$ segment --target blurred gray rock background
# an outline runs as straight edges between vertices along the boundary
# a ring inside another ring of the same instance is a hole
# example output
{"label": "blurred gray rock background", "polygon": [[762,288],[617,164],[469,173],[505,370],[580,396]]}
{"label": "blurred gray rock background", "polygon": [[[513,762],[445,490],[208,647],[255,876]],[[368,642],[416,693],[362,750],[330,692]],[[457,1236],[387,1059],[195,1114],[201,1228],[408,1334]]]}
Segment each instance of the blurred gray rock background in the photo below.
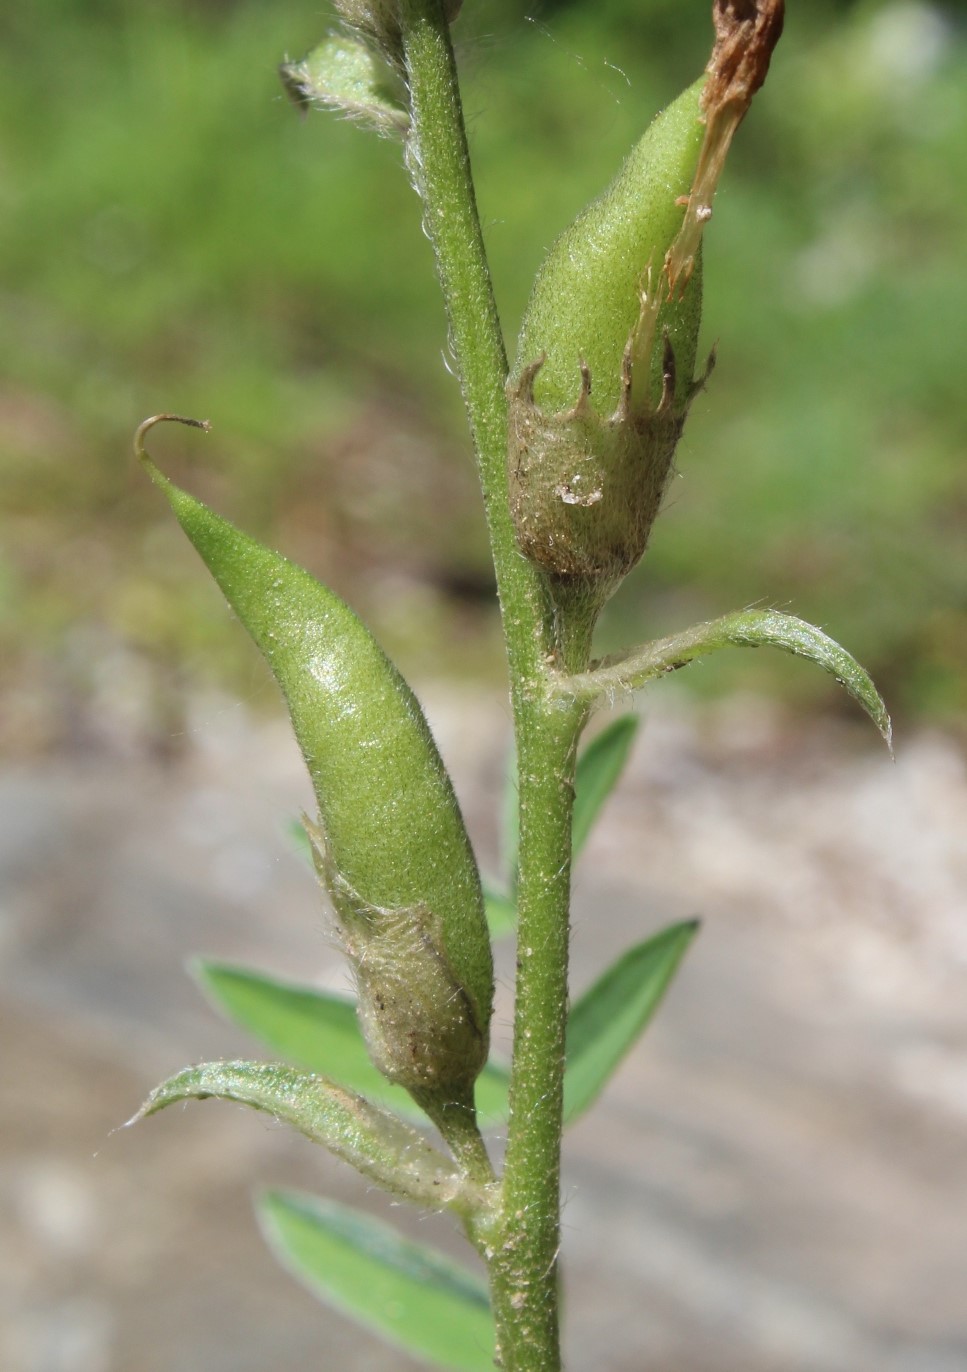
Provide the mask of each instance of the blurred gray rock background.
{"label": "blurred gray rock background", "polygon": [[[899,739],[895,766],[862,724],[797,724],[754,697],[698,709],[665,687],[654,695],[632,762],[575,874],[573,985],[579,990],[628,944],[672,919],[700,913],[705,924],[652,1029],[566,1144],[565,1270],[567,1367],[602,1372],[958,1372],[967,1365],[967,763],[957,741],[929,730]],[[282,722],[258,721],[242,706],[213,697],[196,700],[174,761],[114,743],[6,768],[0,783],[2,1138],[0,1145],[0,1367],[6,1372],[239,1372],[327,1367],[365,1372],[414,1366],[322,1307],[275,1266],[254,1225],[250,1192],[273,1183],[316,1189],[385,1214],[384,1198],[318,1149],[246,1110],[212,1102],[173,1110],[130,1130],[119,1129],[157,1079],[190,1061],[258,1051],[205,1006],[183,969],[196,951],[340,988],[347,980],[317,889],[286,839],[285,824],[309,799],[301,762]],[[448,686],[422,692],[484,863],[492,866],[509,717],[501,699]],[[447,1223],[395,1209],[391,1218],[414,1234],[462,1252]],[[501,949],[498,1038],[509,1032],[511,949]]]}

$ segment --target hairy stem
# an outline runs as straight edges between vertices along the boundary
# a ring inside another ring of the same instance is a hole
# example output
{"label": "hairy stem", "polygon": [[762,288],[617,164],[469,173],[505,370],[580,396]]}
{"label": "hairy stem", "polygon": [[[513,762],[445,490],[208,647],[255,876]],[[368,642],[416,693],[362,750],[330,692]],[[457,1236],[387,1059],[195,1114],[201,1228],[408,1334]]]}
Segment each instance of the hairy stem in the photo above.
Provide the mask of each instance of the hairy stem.
{"label": "hairy stem", "polygon": [[560,1366],[557,1289],[557,1264],[560,1228],[560,1158],[567,1013],[571,831],[577,742],[586,717],[586,705],[551,709],[543,702],[525,707],[518,734],[521,833],[519,856],[517,977],[509,1126],[498,1242],[491,1260],[491,1286],[501,1366],[508,1372],[555,1372]]}
{"label": "hairy stem", "polygon": [[543,592],[537,572],[518,552],[510,515],[507,476],[507,361],[478,215],[452,45],[440,0],[401,0],[400,14],[411,109],[411,128],[407,148],[408,164],[424,205],[424,226],[432,245],[447,310],[451,347],[467,412],[479,469],[507,645],[512,685],[516,699],[525,683],[535,677],[544,649],[543,630],[546,617]]}
{"label": "hairy stem", "polygon": [[[560,1367],[557,1295],[560,1196],[559,1187],[568,954],[571,821],[576,745],[589,708],[582,702],[553,700],[547,690],[547,666],[556,639],[547,596],[538,571],[519,554],[510,516],[507,479],[507,364],[478,217],[452,47],[440,0],[403,0],[399,9],[411,106],[409,165],[424,203],[426,230],[434,249],[450,325],[450,338],[479,465],[507,646],[518,753],[520,818],[518,967],[508,1143],[499,1216],[487,1244],[500,1365],[508,1372],[556,1372]],[[567,652],[567,670],[579,672],[587,667],[587,644]]]}

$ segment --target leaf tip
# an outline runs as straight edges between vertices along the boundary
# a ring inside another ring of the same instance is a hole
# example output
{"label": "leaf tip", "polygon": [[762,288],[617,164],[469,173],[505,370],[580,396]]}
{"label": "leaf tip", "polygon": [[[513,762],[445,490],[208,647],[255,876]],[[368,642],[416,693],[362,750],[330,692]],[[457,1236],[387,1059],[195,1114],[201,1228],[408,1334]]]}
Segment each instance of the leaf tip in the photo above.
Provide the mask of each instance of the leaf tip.
{"label": "leaf tip", "polygon": [[163,486],[168,484],[167,480],[152,460],[145,447],[145,440],[149,432],[159,423],[172,422],[199,429],[206,433],[211,432],[211,421],[197,419],[167,412],[163,412],[145,419],[138,427],[134,437],[134,451],[137,458],[144,466],[155,483]]}
{"label": "leaf tip", "polygon": [[185,960],[184,967],[187,974],[201,989],[205,989],[210,979],[212,960],[200,954],[193,954]]}
{"label": "leaf tip", "polygon": [[292,1195],[283,1189],[276,1187],[260,1187],[253,1192],[252,1201],[257,1222],[263,1237],[280,1261],[284,1263],[284,1254],[281,1244],[281,1236],[279,1232],[279,1212],[286,1208],[287,1203],[291,1204]]}
{"label": "leaf tip", "polygon": [[896,761],[892,720],[888,713],[884,710],[882,722],[878,722],[878,726],[887,748],[891,762],[895,763]]}
{"label": "leaf tip", "polygon": [[132,1116],[117,1127],[120,1129],[127,1129],[135,1125],[145,1119],[159,1108],[154,1101],[158,1092],[153,1090]]}

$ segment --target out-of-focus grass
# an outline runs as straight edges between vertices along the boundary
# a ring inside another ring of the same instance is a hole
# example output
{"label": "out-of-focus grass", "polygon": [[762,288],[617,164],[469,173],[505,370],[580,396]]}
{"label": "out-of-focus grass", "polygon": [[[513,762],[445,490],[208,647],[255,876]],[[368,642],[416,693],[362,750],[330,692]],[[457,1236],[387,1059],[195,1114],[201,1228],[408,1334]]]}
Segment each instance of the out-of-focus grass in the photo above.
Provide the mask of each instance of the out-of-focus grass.
{"label": "out-of-focus grass", "polygon": [[[446,333],[416,202],[395,147],[323,114],[302,121],[280,93],[275,65],[313,44],[327,17],[292,0],[157,4],[133,0],[50,0],[0,16],[0,289],[6,326],[0,337],[0,673],[71,695],[89,689],[116,646],[176,678],[250,680],[249,651],[128,455],[132,427],[147,414],[169,408],[212,418],[216,436],[159,432],[154,448],[175,477],[312,568],[354,601],[406,663],[479,667],[495,646],[484,535],[455,385],[442,364]],[[962,373],[967,306],[961,166],[967,151],[967,42],[958,12],[925,3],[817,4],[793,7],[770,81],[740,136],[708,241],[706,336],[719,344],[719,366],[688,426],[668,507],[643,565],[622,592],[602,633],[603,645],[764,599],[816,620],[865,658],[899,707],[953,714],[967,702],[967,475]],[[705,0],[546,5],[535,24],[511,1],[468,0],[457,27],[482,210],[510,346],[531,280],[548,243],[611,175],[650,115],[694,74],[708,48]],[[740,654],[692,674],[693,685],[761,684],[768,672],[802,698],[829,700],[826,684],[803,669],[791,675],[758,655]]]}

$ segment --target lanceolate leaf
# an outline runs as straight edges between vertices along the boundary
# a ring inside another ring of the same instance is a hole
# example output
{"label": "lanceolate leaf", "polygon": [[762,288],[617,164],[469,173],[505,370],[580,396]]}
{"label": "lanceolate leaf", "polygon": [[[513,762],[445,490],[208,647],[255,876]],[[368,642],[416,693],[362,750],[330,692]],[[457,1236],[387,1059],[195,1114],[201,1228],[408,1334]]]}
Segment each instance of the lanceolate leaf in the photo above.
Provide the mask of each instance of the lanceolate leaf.
{"label": "lanceolate leaf", "polygon": [[620,1063],[651,1019],[698,928],[697,922],[691,921],[673,925],[623,954],[574,1005],[567,1026],[567,1063],[564,1086],[564,1119],[570,1123],[592,1104]]}
{"label": "lanceolate leaf", "polygon": [[[388,1084],[372,1064],[360,1033],[353,1000],[282,980],[256,971],[200,958],[192,963],[193,974],[217,1008],[275,1052],[306,1069],[323,1073],[412,1119],[424,1118],[406,1092]],[[651,1018],[698,926],[693,923],[675,925],[630,950],[573,1005],[568,1026],[568,1062],[565,1077],[565,1112],[571,1120],[587,1109]],[[476,1103],[485,1125],[506,1118],[509,1074],[506,1066],[491,1060],[476,1082]],[[509,915],[513,908],[509,898],[487,891],[488,910],[503,905]],[[633,732],[626,721],[616,735],[629,748]]]}
{"label": "lanceolate leaf", "polygon": [[395,1116],[325,1078],[282,1065],[246,1062],[214,1062],[188,1068],[165,1081],[148,1097],[135,1119],[145,1118],[174,1103],[193,1098],[231,1100],[268,1113],[323,1145],[382,1187],[421,1206],[433,1209],[452,1208],[465,1213],[479,1204],[480,1195],[472,1195],[451,1161],[429,1144],[423,1136]]}
{"label": "lanceolate leaf", "polygon": [[[623,954],[574,1004],[570,1012],[567,1029],[567,1060],[564,1079],[564,1121],[572,1122],[592,1104],[648,1024],[659,1005],[699,927],[697,920],[674,924]],[[486,1123],[506,1118],[509,1083],[509,1068],[492,1060],[476,1083],[478,1107]]]}
{"label": "lanceolate leaf", "polygon": [[494,1331],[486,1287],[481,1281],[430,1248],[410,1242],[384,1223],[333,1202],[293,1192],[271,1191],[259,1198],[257,1210],[264,1235],[280,1262],[324,1302],[415,1357],[453,1372],[493,1372]]}
{"label": "lanceolate leaf", "polygon": [[322,1073],[410,1118],[421,1120],[426,1118],[404,1089],[389,1084],[371,1062],[358,1025],[355,1003],[351,999],[278,979],[258,972],[205,959],[194,959],[190,969],[206,995],[222,1013],[276,1053],[299,1067]]}
{"label": "lanceolate leaf", "polygon": [[832,675],[865,710],[892,749],[892,729],[887,709],[868,674],[843,647],[816,627],[796,617],[773,610],[751,610],[732,614],[650,643],[630,653],[606,659],[587,672],[558,678],[556,689],[562,693],[597,701],[611,697],[616,690],[635,689],[656,678],[682,667],[699,657],[726,647],[775,647],[813,662]]}
{"label": "lanceolate leaf", "polygon": [[[196,959],[190,967],[201,988],[221,1012],[272,1050],[302,1068],[321,1073],[411,1119],[426,1119],[407,1092],[389,1084],[372,1064],[358,1025],[355,1003],[347,998],[265,975],[259,972],[206,959]],[[486,1120],[502,1117],[506,1112],[506,1072],[489,1063],[476,1081],[477,1107]]]}
{"label": "lanceolate leaf", "polygon": [[576,770],[572,839],[572,856],[577,857],[584,845],[603,805],[619,779],[630,754],[640,722],[639,717],[633,714],[626,714],[614,720],[585,747],[579,757]]}

